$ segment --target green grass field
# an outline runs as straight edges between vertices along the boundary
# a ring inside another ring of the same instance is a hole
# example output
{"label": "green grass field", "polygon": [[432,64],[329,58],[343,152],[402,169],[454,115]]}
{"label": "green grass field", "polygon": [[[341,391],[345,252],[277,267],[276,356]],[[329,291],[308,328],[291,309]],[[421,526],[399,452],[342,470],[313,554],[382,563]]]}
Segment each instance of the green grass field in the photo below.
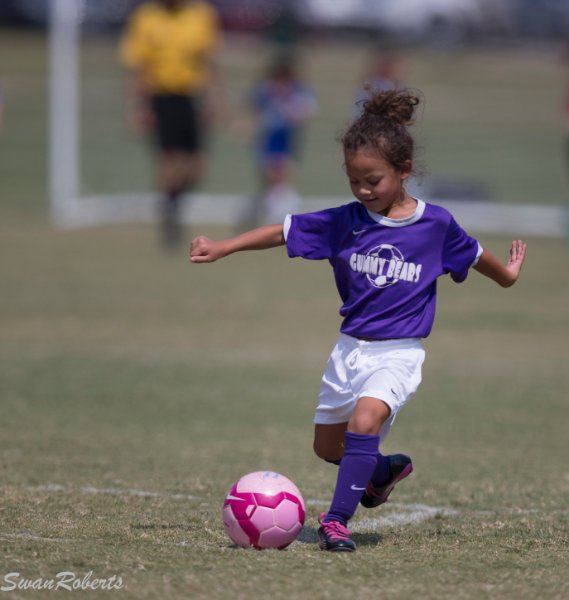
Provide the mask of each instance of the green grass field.
{"label": "green grass field", "polygon": [[[183,255],[160,254],[152,226],[121,226],[57,232],[45,221],[45,110],[40,102],[42,39],[1,34],[1,42],[28,52],[16,53],[18,68],[0,51],[4,88],[10,100],[0,141],[0,375],[1,397],[0,440],[0,588],[8,573],[20,572],[20,578],[49,580],[64,571],[101,578],[122,577],[122,590],[91,592],[90,597],[155,598],[334,598],[350,595],[395,599],[564,599],[569,597],[568,425],[569,355],[569,263],[564,240],[531,238],[522,280],[513,288],[505,291],[474,273],[460,286],[441,281],[437,322],[429,341],[422,388],[400,415],[384,450],[412,454],[416,471],[395,491],[389,504],[373,511],[359,510],[352,524],[359,552],[348,556],[320,552],[315,544],[317,515],[331,498],[336,469],[312,456],[312,417],[322,368],[336,337],[338,300],[327,264],[287,259],[282,249],[239,255],[212,265],[189,265]],[[463,78],[455,93],[466,109],[466,98],[525,98],[527,69],[547,87],[532,90],[544,113],[533,113],[526,130],[519,123],[530,119],[521,106],[508,104],[512,120],[490,124],[479,104],[468,105],[473,118],[465,124],[444,102],[449,84],[428,55],[417,75],[430,90],[429,115],[446,126],[423,125],[428,159],[441,166],[446,152],[458,168],[486,171],[483,143],[450,148],[445,137],[462,124],[465,132],[475,130],[475,117],[483,122],[477,135],[503,124],[501,143],[520,153],[505,159],[510,175],[494,174],[497,198],[532,200],[528,180],[553,186],[551,204],[562,198],[562,168],[543,178],[549,155],[559,134],[548,108],[556,103],[559,69],[526,54],[518,57],[457,56],[444,73]],[[259,469],[278,470],[297,482],[307,502],[308,518],[302,536],[284,552],[236,549],[224,535],[220,514],[224,495],[238,476]],[[306,150],[320,146],[323,160],[334,160],[332,119],[342,100],[335,97],[325,120],[315,127]],[[335,163],[327,180],[309,156],[303,181],[310,193],[332,193],[342,182]],[[500,256],[506,255],[509,239],[483,236],[480,241]],[[236,83],[248,57],[237,53],[226,61]],[[52,598],[52,591],[7,591],[8,598]],[[233,181],[228,174],[211,178],[211,191],[229,191]],[[227,148],[215,155],[212,169],[231,164]],[[510,62],[511,87],[502,82],[500,64]],[[229,232],[211,227],[202,231],[218,237]],[[317,82],[325,90],[331,65]],[[250,185],[245,173],[235,174],[242,187]],[[103,169],[97,160],[84,175]],[[541,167],[529,173],[528,165],[539,159]],[[476,66],[467,78],[463,65]],[[129,167],[139,168],[142,152]]]}
{"label": "green grass field", "polygon": [[[316,517],[331,495],[335,472],[311,455],[311,419],[322,365],[335,338],[337,302],[326,264],[288,260],[280,250],[239,256],[215,265],[193,266],[155,253],[149,228],[128,228],[58,233],[34,226],[18,231],[2,227],[1,361],[2,411],[0,452],[2,469],[0,535],[3,571],[47,578],[65,570],[123,576],[125,598],[179,597],[335,597],[339,591],[369,593],[379,589],[389,598],[563,598],[569,593],[566,565],[568,554],[567,388],[569,278],[563,244],[556,241],[532,240],[523,280],[507,292],[476,276],[463,285],[442,284],[438,328],[429,341],[424,386],[401,415],[386,448],[412,453],[417,470],[394,494],[394,504],[375,512],[358,513],[354,523],[359,550],[353,557],[322,554],[314,543]],[[219,509],[230,484],[243,473],[260,469],[279,470],[295,480],[309,502],[306,532],[287,552],[236,550],[224,536]],[[498,252],[504,251],[506,239],[483,239]],[[398,525],[398,519],[425,517],[423,521]]]}

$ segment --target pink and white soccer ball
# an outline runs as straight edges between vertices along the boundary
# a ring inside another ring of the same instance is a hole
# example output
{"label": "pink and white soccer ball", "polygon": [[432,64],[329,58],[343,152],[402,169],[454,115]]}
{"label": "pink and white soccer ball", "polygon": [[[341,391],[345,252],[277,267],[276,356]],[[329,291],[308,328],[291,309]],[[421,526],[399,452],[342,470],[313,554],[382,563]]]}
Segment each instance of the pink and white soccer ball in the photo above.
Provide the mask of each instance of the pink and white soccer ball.
{"label": "pink and white soccer ball", "polygon": [[245,548],[252,547],[259,550],[272,548],[283,549],[295,540],[303,527],[305,516],[305,505],[301,494],[296,485],[283,475],[268,471],[260,471],[247,474],[234,483],[226,497],[223,506],[223,523],[226,532],[233,542]]}

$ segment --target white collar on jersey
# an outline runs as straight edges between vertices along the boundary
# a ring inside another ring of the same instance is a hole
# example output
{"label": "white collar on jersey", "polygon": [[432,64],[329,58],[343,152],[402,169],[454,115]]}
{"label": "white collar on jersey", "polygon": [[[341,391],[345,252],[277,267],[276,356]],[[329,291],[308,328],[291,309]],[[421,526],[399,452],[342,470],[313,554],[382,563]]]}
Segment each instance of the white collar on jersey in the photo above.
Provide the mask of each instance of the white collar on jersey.
{"label": "white collar on jersey", "polygon": [[424,201],[416,198],[417,204],[415,212],[411,215],[407,217],[399,219],[393,219],[370,211],[366,209],[371,218],[378,223],[390,227],[404,227],[412,224],[418,221],[423,215],[426,205]]}

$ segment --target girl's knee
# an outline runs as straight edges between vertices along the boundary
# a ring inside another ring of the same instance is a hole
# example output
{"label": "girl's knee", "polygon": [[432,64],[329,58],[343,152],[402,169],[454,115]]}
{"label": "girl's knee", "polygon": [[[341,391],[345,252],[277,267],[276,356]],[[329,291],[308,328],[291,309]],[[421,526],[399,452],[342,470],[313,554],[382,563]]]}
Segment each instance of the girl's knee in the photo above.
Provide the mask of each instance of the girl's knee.
{"label": "girl's knee", "polygon": [[378,433],[380,428],[380,424],[378,424],[377,420],[369,417],[363,416],[359,416],[350,421],[348,429],[349,432],[361,435],[374,435]]}
{"label": "girl's knee", "polygon": [[359,400],[355,410],[350,419],[348,426],[348,431],[362,435],[377,435],[385,421],[389,418],[391,411],[388,405],[381,400],[374,398],[368,398],[366,397]]}

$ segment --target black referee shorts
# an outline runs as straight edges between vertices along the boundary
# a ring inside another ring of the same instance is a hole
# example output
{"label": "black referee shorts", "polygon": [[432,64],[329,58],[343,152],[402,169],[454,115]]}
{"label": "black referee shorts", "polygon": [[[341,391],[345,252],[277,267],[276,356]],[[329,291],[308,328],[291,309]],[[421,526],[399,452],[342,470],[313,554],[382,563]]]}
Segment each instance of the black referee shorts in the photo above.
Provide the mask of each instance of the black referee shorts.
{"label": "black referee shorts", "polygon": [[200,103],[198,98],[192,96],[171,94],[157,95],[152,97],[152,107],[156,120],[156,141],[159,147],[164,150],[181,150],[193,153],[202,149],[203,141],[203,126],[200,114]]}

